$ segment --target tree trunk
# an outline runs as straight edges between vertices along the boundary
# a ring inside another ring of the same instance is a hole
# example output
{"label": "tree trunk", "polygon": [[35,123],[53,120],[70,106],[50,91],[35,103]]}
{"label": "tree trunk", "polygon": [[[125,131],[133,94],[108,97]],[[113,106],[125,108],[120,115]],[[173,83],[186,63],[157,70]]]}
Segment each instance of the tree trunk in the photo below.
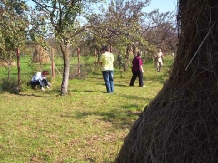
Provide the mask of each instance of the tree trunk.
{"label": "tree trunk", "polygon": [[7,67],[7,77],[9,81],[11,77],[11,75],[10,77],[11,71],[11,65],[8,64]]}
{"label": "tree trunk", "polygon": [[133,125],[123,144],[118,156],[115,161],[117,163],[166,163],[170,162],[175,163],[192,163],[196,162],[201,163],[207,162],[214,163],[218,162],[218,101],[218,40],[218,0],[180,0],[179,7],[179,13],[178,18],[180,19],[181,31],[179,39],[179,46],[171,75],[160,92],[152,102],[145,108],[143,112]]}
{"label": "tree trunk", "polygon": [[68,83],[69,79],[70,63],[70,59],[69,50],[67,45],[63,43],[60,43],[60,47],[63,55],[64,63],[64,67],[63,76],[61,88],[61,95],[66,95],[68,91]]}
{"label": "tree trunk", "polygon": [[79,77],[81,75],[80,72],[81,74],[80,63],[80,48],[78,46],[77,50],[78,64],[78,73],[77,71]]}
{"label": "tree trunk", "polygon": [[124,64],[124,71],[127,71],[129,66],[130,60],[130,54],[131,48],[129,44],[126,49],[126,52]]}
{"label": "tree trunk", "polygon": [[17,89],[19,93],[20,90],[21,79],[20,74],[20,52],[18,47],[16,50],[17,61],[17,65],[18,77],[18,84]]}
{"label": "tree trunk", "polygon": [[55,79],[55,68],[54,55],[54,51],[55,50],[51,49],[51,59],[52,63],[51,66],[52,74],[52,78]]}

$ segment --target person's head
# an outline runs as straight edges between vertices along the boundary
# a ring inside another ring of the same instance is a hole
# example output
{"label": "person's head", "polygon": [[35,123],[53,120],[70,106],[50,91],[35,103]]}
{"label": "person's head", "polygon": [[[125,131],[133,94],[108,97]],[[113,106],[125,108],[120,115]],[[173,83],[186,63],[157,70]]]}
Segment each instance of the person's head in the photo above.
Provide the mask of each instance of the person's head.
{"label": "person's head", "polygon": [[160,47],[159,50],[160,53],[162,51]]}
{"label": "person's head", "polygon": [[109,47],[107,46],[103,46],[102,49],[103,52],[108,51],[109,51]]}
{"label": "person's head", "polygon": [[141,50],[140,52],[139,50],[137,53],[137,56],[141,56],[142,54]]}
{"label": "person's head", "polygon": [[43,70],[42,72],[42,76],[46,76],[50,74],[49,73],[47,70]]}

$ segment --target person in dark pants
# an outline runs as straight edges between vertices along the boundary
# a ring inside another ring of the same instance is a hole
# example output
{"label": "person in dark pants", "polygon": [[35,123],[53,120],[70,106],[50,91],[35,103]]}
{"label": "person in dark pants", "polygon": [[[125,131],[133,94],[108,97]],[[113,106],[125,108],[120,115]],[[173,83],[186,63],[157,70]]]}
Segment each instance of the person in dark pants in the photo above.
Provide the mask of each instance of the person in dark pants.
{"label": "person in dark pants", "polygon": [[31,82],[31,86],[34,90],[36,86],[39,85],[42,91],[45,91],[44,85],[45,86],[48,88],[50,88],[51,84],[48,82],[46,78],[49,73],[49,72],[45,70],[41,72],[38,72],[32,77]]}
{"label": "person in dark pants", "polygon": [[134,83],[137,77],[139,78],[139,87],[146,87],[144,86],[143,77],[144,70],[143,67],[143,62],[141,57],[141,53],[142,52],[138,51],[136,56],[134,58],[132,62],[133,66],[132,67],[132,71],[133,75],[130,82],[129,86],[134,86]]}

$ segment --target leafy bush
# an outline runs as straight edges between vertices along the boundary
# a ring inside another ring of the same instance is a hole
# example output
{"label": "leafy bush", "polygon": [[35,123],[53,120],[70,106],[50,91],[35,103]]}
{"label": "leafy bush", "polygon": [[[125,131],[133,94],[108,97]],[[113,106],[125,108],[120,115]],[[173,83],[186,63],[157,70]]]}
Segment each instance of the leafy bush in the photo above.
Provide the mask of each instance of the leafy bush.
{"label": "leafy bush", "polygon": [[20,84],[20,88],[18,88],[18,83],[17,79],[13,78],[9,79],[7,78],[3,78],[1,79],[0,92],[4,92],[17,93],[26,91],[29,87],[28,82],[25,81],[27,80],[22,80],[24,81]]}

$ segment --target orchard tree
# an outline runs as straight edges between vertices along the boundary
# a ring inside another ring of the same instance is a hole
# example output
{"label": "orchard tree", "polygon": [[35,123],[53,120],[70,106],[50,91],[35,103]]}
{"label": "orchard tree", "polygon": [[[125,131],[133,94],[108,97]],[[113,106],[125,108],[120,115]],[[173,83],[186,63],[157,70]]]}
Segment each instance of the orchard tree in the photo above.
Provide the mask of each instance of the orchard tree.
{"label": "orchard tree", "polygon": [[[32,33],[36,39],[43,40],[45,35],[49,34],[54,36],[60,47],[60,49],[63,55],[64,66],[62,83],[61,86],[61,95],[66,95],[68,91],[68,86],[70,66],[70,58],[71,54],[69,52],[69,48],[75,39],[75,35],[81,31],[79,22],[77,21],[77,17],[84,12],[87,6],[91,5],[92,2],[98,2],[95,0],[32,0],[36,4],[35,8],[36,10],[35,15],[32,20],[35,20],[33,24]],[[38,35],[41,30],[41,37],[37,36],[36,32]]]}
{"label": "orchard tree", "polygon": [[16,49],[22,49],[25,45],[26,35],[26,31],[28,24],[27,16],[25,11],[29,9],[28,8],[26,4],[22,1],[18,0],[6,0],[4,1],[0,1],[0,30],[0,59],[1,61],[6,63],[8,65],[6,65],[8,72],[8,80],[10,77],[10,71],[12,62],[14,62],[16,58]]}
{"label": "orchard tree", "polygon": [[94,41],[98,42],[99,41],[103,43],[111,44],[113,48],[117,50],[118,56],[118,62],[120,63],[120,67],[124,68],[124,72],[128,68],[130,61],[130,54],[136,54],[136,50],[142,50],[150,52],[154,54],[156,51],[156,46],[164,46],[169,47],[172,43],[171,38],[174,38],[175,34],[173,23],[172,19],[174,15],[170,12],[164,13],[159,13],[159,11],[155,10],[149,13],[146,13],[146,7],[149,6],[149,0],[145,1],[135,1],[131,0],[129,1],[117,0],[113,0],[108,5],[108,9],[102,8],[102,13],[106,13],[101,15],[93,14],[89,20],[91,25],[91,31],[94,37]]}
{"label": "orchard tree", "polygon": [[175,12],[170,12],[160,13],[159,10],[155,10],[147,14],[147,20],[143,22],[142,27],[143,30],[142,35],[144,36],[141,36],[151,44],[149,45],[152,45],[156,47],[160,47],[164,50],[163,51],[169,50],[167,51],[175,51],[176,49],[176,45],[178,42],[178,35],[176,29],[176,19]]}
{"label": "orchard tree", "polygon": [[115,163],[137,163],[141,162],[148,163],[156,163],[160,162],[166,163],[170,162],[177,163],[192,163],[196,162],[201,163],[207,162],[214,163],[218,162],[218,141],[217,137],[218,129],[218,101],[218,87],[217,83],[218,79],[218,19],[217,0],[203,0],[199,1],[193,0],[179,0],[178,25],[179,23],[179,41],[177,55],[176,55],[172,71],[169,78],[164,85],[162,89],[155,98],[144,110],[135,122],[126,138],[117,158]]}
{"label": "orchard tree", "polygon": [[124,62],[123,67],[125,71],[128,67],[129,57],[131,50],[135,53],[136,48],[131,48],[140,44],[146,46],[147,42],[143,40],[139,32],[141,29],[140,24],[141,18],[143,15],[143,11],[142,13],[143,8],[149,5],[149,0],[143,1],[135,1],[131,0],[131,1],[116,0],[110,2],[107,9],[102,8],[102,13],[106,13],[100,16],[94,13],[90,19],[91,30],[97,41],[101,40],[101,42],[106,43],[112,46],[112,48],[117,50],[119,54],[120,62]]}

